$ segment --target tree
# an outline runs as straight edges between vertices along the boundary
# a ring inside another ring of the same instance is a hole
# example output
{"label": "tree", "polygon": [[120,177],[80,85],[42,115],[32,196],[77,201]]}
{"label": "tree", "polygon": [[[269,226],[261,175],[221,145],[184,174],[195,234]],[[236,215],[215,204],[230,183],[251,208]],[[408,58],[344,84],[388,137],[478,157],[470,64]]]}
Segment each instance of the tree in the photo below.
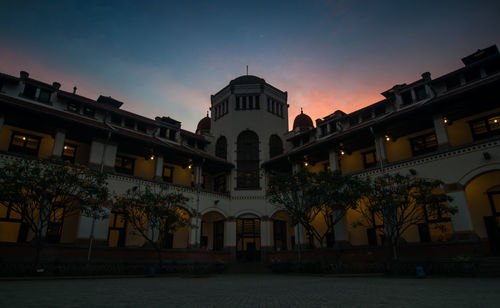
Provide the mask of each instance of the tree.
{"label": "tree", "polygon": [[[438,180],[432,180],[419,178],[409,175],[393,174],[395,175],[388,174],[375,178],[371,183],[371,188],[367,192],[365,199],[365,205],[358,208],[358,212],[362,214],[364,222],[358,222],[356,223],[370,227],[375,227],[375,221],[379,221],[383,223],[384,242],[390,249],[393,262],[398,260],[398,256],[397,249],[401,241],[403,234],[412,226],[427,222],[424,213],[426,211],[428,217],[441,217],[453,214],[457,212],[456,208],[448,205],[448,201],[452,201],[451,197],[447,196],[440,188],[443,183]],[[435,227],[443,230],[444,226],[439,219],[436,222]]]}
{"label": "tree", "polygon": [[[317,174],[302,170],[294,174],[278,174],[272,177],[270,188],[268,192],[270,202],[274,204],[278,208],[287,212],[291,217],[293,225],[300,224],[320,243],[321,248],[325,246],[328,235],[333,233],[334,227],[345,215],[348,210],[355,208],[365,189],[366,183],[354,177],[344,176],[337,172],[322,172]],[[326,229],[314,225],[313,222],[319,217],[323,217],[325,223]]]}
{"label": "tree", "polygon": [[317,185],[315,192],[319,201],[320,206],[315,208],[314,210],[322,212],[326,227],[326,231],[323,235],[319,234],[317,236],[321,244],[328,234],[334,234],[334,226],[343,219],[348,211],[352,209],[356,209],[360,200],[369,187],[369,183],[353,176],[343,175],[337,171],[335,172],[322,172],[314,175],[315,181]]}
{"label": "tree", "polygon": [[103,217],[105,212],[102,206],[108,197],[108,192],[106,180],[106,176],[93,170],[83,166],[64,164],[58,159],[41,160],[17,159],[0,167],[0,203],[8,208],[19,216],[23,224],[27,225],[33,233],[33,239],[36,247],[35,266],[38,266],[41,251],[44,244],[45,234],[53,222],[62,222],[66,217],[82,214],[88,216]]}
{"label": "tree", "polygon": [[179,206],[186,204],[187,200],[181,193],[168,193],[160,188],[156,190],[148,186],[143,188],[135,186],[131,189],[128,189],[124,195],[116,195],[113,207],[117,211],[121,213],[127,223],[133,226],[135,232],[142,236],[156,251],[158,256],[159,265],[161,268],[163,264],[160,246],[157,241],[158,233],[160,229],[174,231],[178,228],[186,225],[189,221],[183,214]]}

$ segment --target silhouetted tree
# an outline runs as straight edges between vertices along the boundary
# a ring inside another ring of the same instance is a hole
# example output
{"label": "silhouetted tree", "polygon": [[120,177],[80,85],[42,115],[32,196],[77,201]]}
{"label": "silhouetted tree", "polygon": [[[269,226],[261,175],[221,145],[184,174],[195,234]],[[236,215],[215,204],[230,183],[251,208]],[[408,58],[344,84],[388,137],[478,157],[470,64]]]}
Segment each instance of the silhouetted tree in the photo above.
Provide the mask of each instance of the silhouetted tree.
{"label": "silhouetted tree", "polygon": [[108,197],[108,191],[105,175],[83,166],[64,164],[60,160],[17,159],[0,167],[0,201],[2,205],[9,208],[11,212],[16,213],[23,224],[27,225],[33,233],[33,240],[36,247],[35,266],[39,264],[40,253],[44,244],[44,236],[52,222],[61,222],[68,216],[81,214],[91,217],[104,217],[106,212],[103,206]]}
{"label": "silhouetted tree", "polygon": [[[440,180],[433,180],[418,178],[410,175],[392,174],[388,174],[375,178],[371,183],[371,188],[366,192],[364,205],[357,208],[364,218],[362,222],[355,222],[359,225],[364,225],[368,227],[374,227],[374,219],[383,223],[383,231],[385,244],[390,248],[392,260],[396,261],[398,257],[397,249],[404,234],[410,227],[422,223],[426,223],[424,212],[424,207],[429,216],[439,217],[456,213],[457,209],[447,203],[452,199],[439,189],[442,184]],[[436,228],[444,229],[444,225],[438,221],[435,225]]]}
{"label": "silhouetted tree", "polygon": [[188,200],[181,193],[166,193],[162,188],[154,189],[148,186],[143,188],[135,186],[131,189],[128,189],[124,195],[115,195],[114,209],[121,213],[127,223],[133,226],[135,232],[142,236],[156,251],[158,256],[159,266],[163,266],[161,251],[157,238],[161,228],[173,231],[180,227],[184,226],[189,222],[179,207],[185,204]]}

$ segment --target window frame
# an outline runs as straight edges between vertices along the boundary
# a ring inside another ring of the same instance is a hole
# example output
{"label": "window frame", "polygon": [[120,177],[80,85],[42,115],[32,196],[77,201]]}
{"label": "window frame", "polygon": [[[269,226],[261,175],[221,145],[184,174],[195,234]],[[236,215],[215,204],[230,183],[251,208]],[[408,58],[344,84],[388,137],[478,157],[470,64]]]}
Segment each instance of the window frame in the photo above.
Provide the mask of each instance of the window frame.
{"label": "window frame", "polygon": [[[135,164],[135,160],[137,159],[128,156],[120,155],[116,155],[115,161],[115,165],[114,167],[116,172],[119,173],[125,174],[132,175],[134,174]],[[133,167],[129,168],[123,167],[124,163],[124,161],[130,161],[132,166]],[[117,166],[117,161],[119,157],[122,161],[121,166]]]}
{"label": "window frame", "polygon": [[[500,114],[493,114],[484,117],[469,121],[469,125],[473,140],[480,140],[492,137],[500,134],[500,118]],[[481,122],[483,123],[486,130],[486,132],[482,133],[476,133],[474,130],[474,124],[478,123]],[[489,122],[490,119],[495,119],[493,118],[498,118],[498,121],[494,124],[497,124],[499,127],[498,129],[493,129],[492,131],[491,125]]]}
{"label": "window frame", "polygon": [[[365,169],[371,168],[377,166],[378,162],[378,158],[377,156],[376,149],[372,149],[374,150],[366,151],[361,153],[363,158],[363,164]],[[372,162],[368,162],[367,160],[367,156],[369,155],[372,154],[374,159],[374,161]]]}
{"label": "window frame", "polygon": [[[414,137],[409,139],[412,153],[413,156],[416,156],[425,154],[433,152],[437,150],[438,146],[437,136],[436,136],[435,132],[431,132],[433,133],[429,133]],[[432,136],[434,136],[435,141],[435,145],[429,145],[429,141],[425,139]],[[422,142],[423,148],[418,150],[417,146],[418,142]]]}
{"label": "window frame", "polygon": [[[41,144],[42,138],[43,137],[28,134],[17,131],[12,131],[11,139],[9,143],[9,144],[8,152],[11,152],[24,155],[34,156],[38,156]],[[23,146],[14,145],[13,142],[16,135],[21,136],[25,138]],[[34,139],[38,142],[36,150],[28,148],[26,146],[28,142],[28,139]]]}

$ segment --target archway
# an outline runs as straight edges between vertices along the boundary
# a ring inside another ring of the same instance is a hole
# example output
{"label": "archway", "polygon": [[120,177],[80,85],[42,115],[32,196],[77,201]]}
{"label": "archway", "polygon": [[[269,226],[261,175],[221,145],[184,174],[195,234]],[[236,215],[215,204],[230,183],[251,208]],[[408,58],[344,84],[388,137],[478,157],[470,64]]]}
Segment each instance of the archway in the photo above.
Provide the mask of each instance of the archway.
{"label": "archway", "polygon": [[470,180],[465,188],[465,192],[469,211],[473,228],[476,234],[480,237],[482,241],[488,242],[491,253],[496,255],[500,254],[500,170],[484,173]]}
{"label": "archway", "polygon": [[295,236],[293,226],[292,228],[291,218],[289,214],[283,211],[278,211],[272,215],[271,220],[272,218],[272,242],[275,250],[278,251],[293,249],[295,248]]}
{"label": "archway", "polygon": [[225,217],[221,214],[215,211],[211,211],[206,213],[202,216],[201,229],[200,233],[201,235],[200,243],[200,247],[204,249],[216,251],[221,251],[224,247],[225,225]]}
{"label": "archway", "polygon": [[261,239],[260,224],[260,218],[253,214],[244,214],[239,216],[236,220],[236,227],[237,231],[236,238],[236,250],[237,260],[240,262],[251,262],[260,260]]}
{"label": "archway", "polygon": [[172,223],[172,221],[169,221],[169,217],[164,217],[159,233],[158,242],[161,248],[168,249],[183,249],[188,248],[189,242],[190,227],[189,223],[190,222],[191,214],[184,208],[176,205],[175,209],[179,215],[183,218],[183,220],[188,222],[187,224]]}

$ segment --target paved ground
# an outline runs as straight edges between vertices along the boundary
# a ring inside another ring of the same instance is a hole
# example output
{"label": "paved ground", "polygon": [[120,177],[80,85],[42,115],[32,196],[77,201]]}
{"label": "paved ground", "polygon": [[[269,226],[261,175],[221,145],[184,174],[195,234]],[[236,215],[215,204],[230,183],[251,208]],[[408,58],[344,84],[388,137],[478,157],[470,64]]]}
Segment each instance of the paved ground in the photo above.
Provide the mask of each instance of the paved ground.
{"label": "paved ground", "polygon": [[36,280],[0,281],[0,307],[165,307],[395,307],[500,307],[500,279],[458,278],[437,278],[420,280],[403,278],[366,277],[343,278],[308,276],[263,275],[223,275],[203,278],[174,277],[150,278]]}

